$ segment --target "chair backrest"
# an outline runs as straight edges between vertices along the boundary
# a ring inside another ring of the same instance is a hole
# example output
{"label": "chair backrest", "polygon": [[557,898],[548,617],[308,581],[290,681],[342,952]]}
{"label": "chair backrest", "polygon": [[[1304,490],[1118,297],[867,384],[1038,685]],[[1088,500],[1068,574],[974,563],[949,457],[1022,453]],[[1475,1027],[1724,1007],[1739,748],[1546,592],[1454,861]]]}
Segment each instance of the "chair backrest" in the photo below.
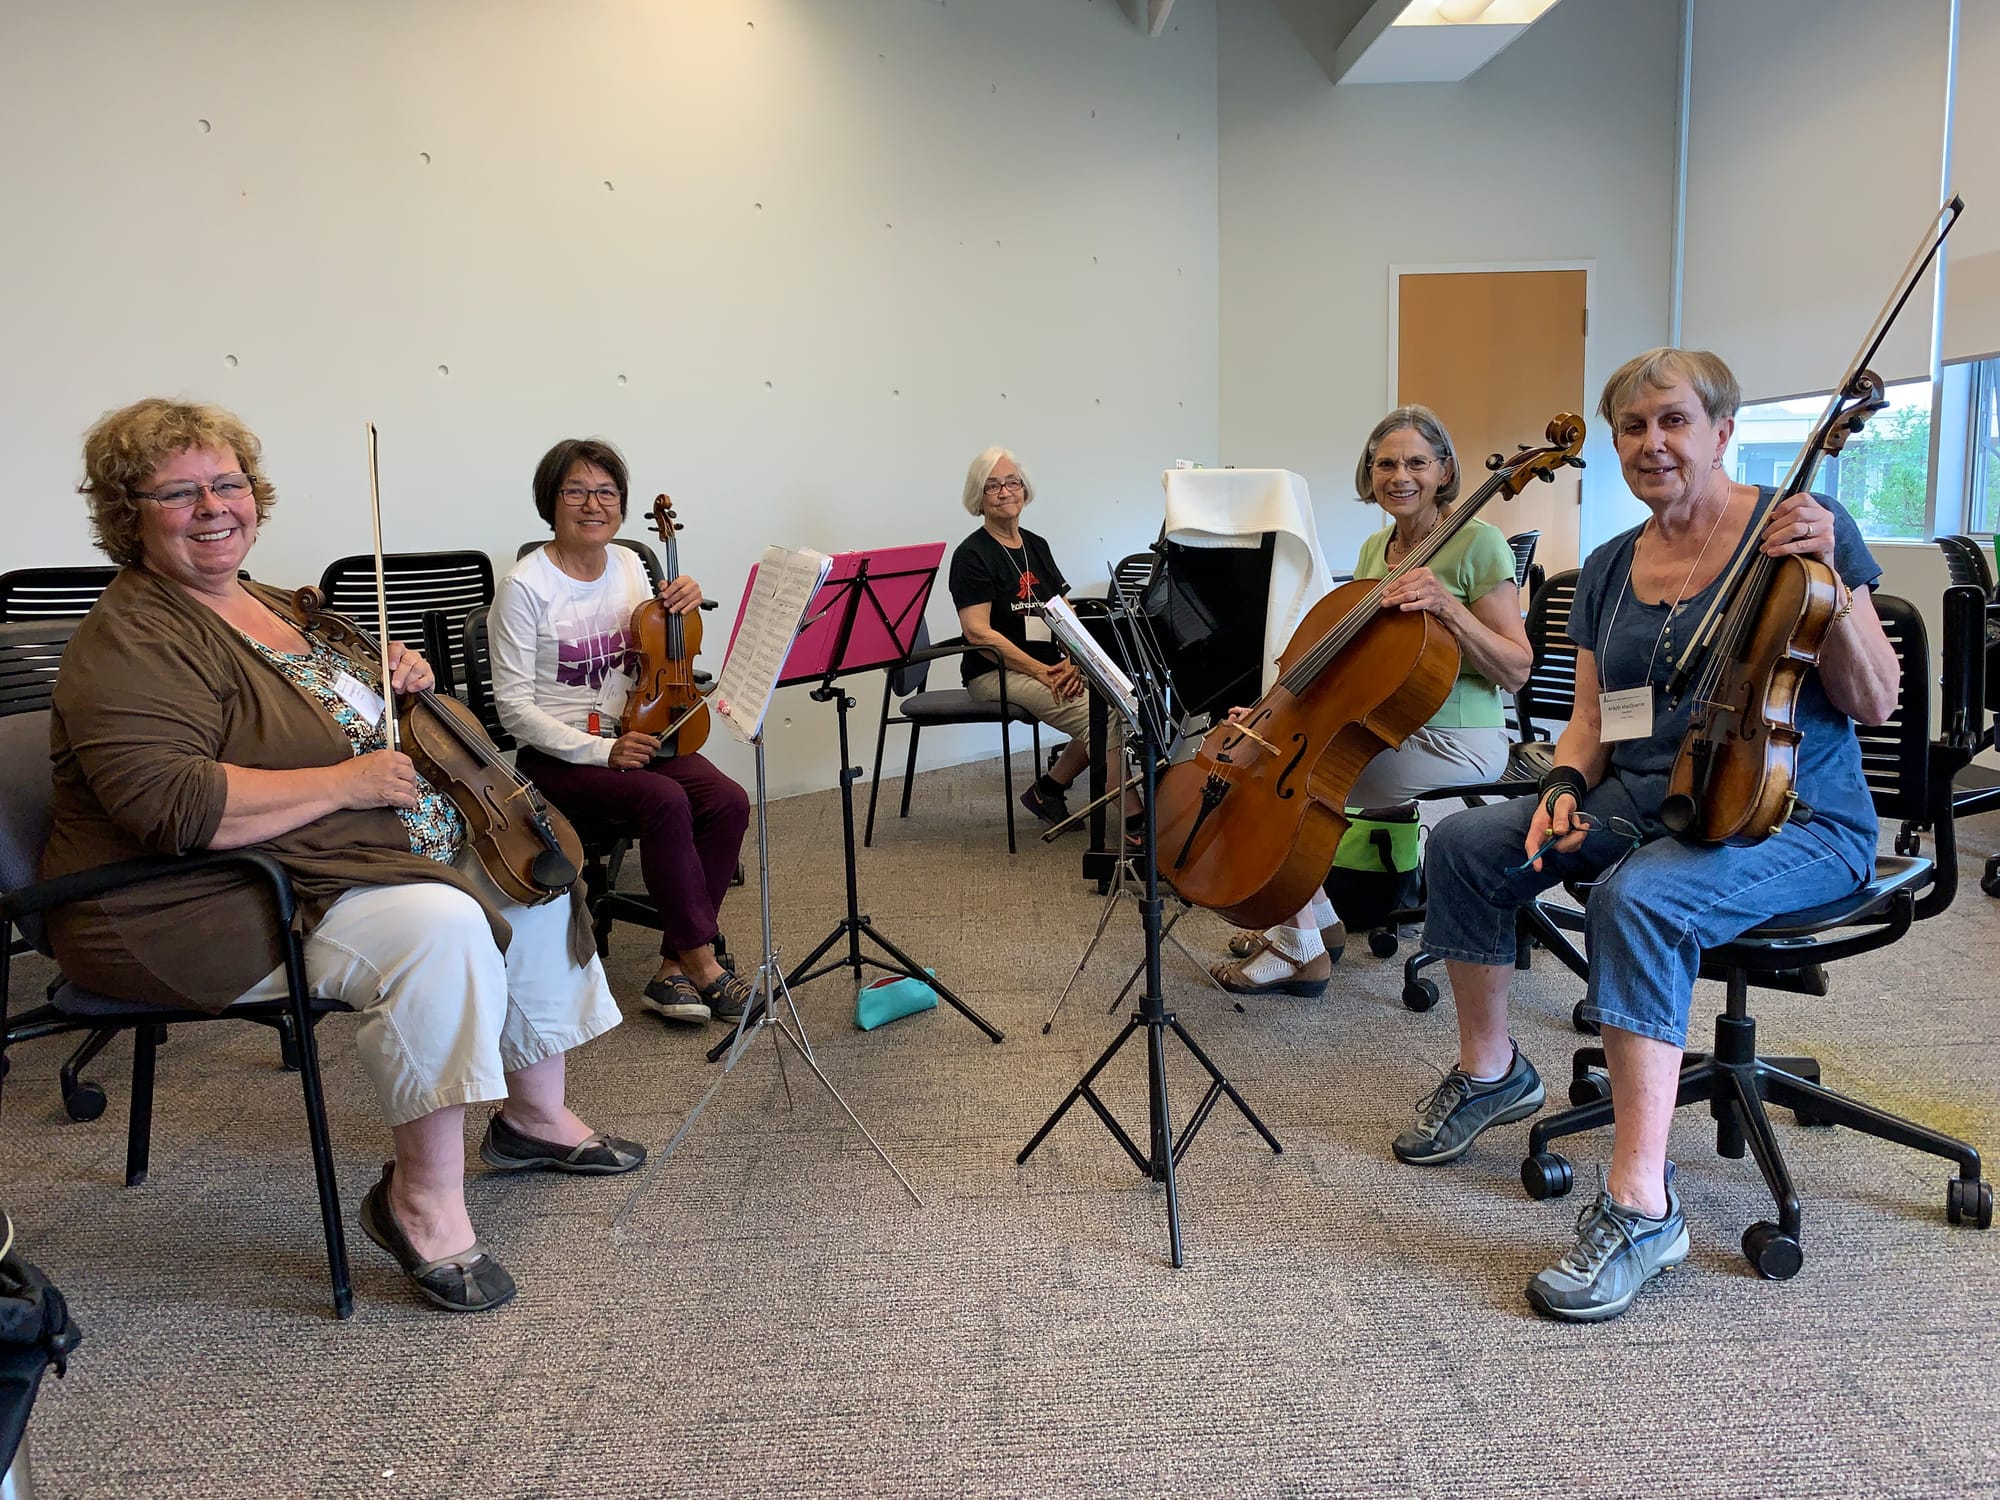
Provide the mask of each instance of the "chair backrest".
{"label": "chair backrest", "polygon": [[[451,689],[463,671],[463,619],[470,606],[492,604],[495,583],[491,560],[484,552],[468,551],[384,554],[384,573],[391,637],[412,645],[423,644],[444,686]],[[337,559],[324,570],[319,586],[331,609],[351,615],[372,633],[376,627],[374,560],[372,555],[354,555]],[[442,617],[427,623],[426,615]]]}
{"label": "chair backrest", "polygon": [[1990,598],[1994,592],[1993,572],[1984,551],[1974,538],[1962,535],[1940,535],[1936,541],[1945,557],[1951,586],[1974,586],[1984,595]]}
{"label": "chair backrest", "polygon": [[78,625],[77,620],[53,618],[0,622],[0,717],[49,709],[64,648]]}
{"label": "chair backrest", "polygon": [[[648,543],[634,538],[614,537],[611,541],[638,554],[650,585],[656,592],[664,577],[663,565],[658,555]],[[516,560],[526,557],[531,552],[544,545],[547,539],[537,539],[522,543],[517,549]]]}
{"label": "chair backrest", "polygon": [[[904,698],[925,691],[931,663],[927,658],[913,661],[907,660],[889,673],[888,690],[895,698]],[[912,649],[913,655],[921,652],[930,645],[927,619],[920,619]]]}
{"label": "chair backrest", "polygon": [[[1161,560],[1160,553],[1149,550],[1144,552],[1127,556],[1116,565],[1113,576],[1116,583],[1135,597],[1147,588],[1157,574]],[[1115,600],[1119,597],[1120,591],[1114,587],[1110,596]]]}
{"label": "chair backrest", "polygon": [[[52,825],[53,789],[50,750],[50,710],[43,708],[0,717],[0,890],[14,891],[35,881],[39,857],[49,838]],[[18,922],[22,935],[37,948],[47,952],[43,924],[38,916]]]}
{"label": "chair backrest", "polygon": [[1553,726],[1565,723],[1573,715],[1577,649],[1567,636],[1567,627],[1580,575],[1579,570],[1567,570],[1548,578],[1531,596],[1525,627],[1534,654],[1529,679],[1517,695],[1524,737],[1532,723]]}
{"label": "chair backrest", "polygon": [[1879,816],[1885,820],[1922,821],[1930,817],[1932,663],[1922,615],[1908,600],[1876,591],[1872,602],[1899,661],[1899,690],[1897,707],[1888,721],[1880,725],[1856,725],[1864,773]]}
{"label": "chair backrest", "polygon": [[489,605],[479,604],[467,611],[461,623],[462,655],[464,670],[462,681],[464,702],[484,726],[496,745],[503,750],[513,748],[515,742],[501,725],[493,700],[487,621]]}
{"label": "chair backrest", "polygon": [[1514,555],[1515,581],[1518,588],[1525,596],[1531,592],[1529,588],[1530,574],[1541,533],[1539,530],[1528,530],[1508,537],[1508,544]]}
{"label": "chair backrest", "polygon": [[82,619],[119,571],[115,566],[96,566],[23,568],[0,574],[0,622],[39,619]]}

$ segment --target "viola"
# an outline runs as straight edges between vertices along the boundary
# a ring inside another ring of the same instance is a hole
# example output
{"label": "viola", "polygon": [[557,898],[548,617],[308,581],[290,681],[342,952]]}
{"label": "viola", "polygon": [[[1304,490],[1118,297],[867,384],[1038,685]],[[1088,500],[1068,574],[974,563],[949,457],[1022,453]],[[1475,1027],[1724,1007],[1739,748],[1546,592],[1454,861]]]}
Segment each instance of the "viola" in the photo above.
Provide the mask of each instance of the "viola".
{"label": "viola", "polygon": [[[1763,841],[1795,817],[1809,816],[1797,796],[1798,696],[1819,656],[1838,607],[1842,588],[1832,569],[1814,558],[1764,555],[1753,541],[1729,566],[1665,692],[1673,705],[1691,688],[1694,695],[1690,722],[1671,771],[1660,819],[1671,832],[1700,843],[1744,846]],[[1808,489],[1822,455],[1837,453],[1887,401],[1884,383],[1868,366],[1964,207],[1956,195],[1933,216],[1899,280],[1782,484],[1750,521],[1751,536],[1760,537],[1770,515],[1781,502]]]}
{"label": "viola", "polygon": [[[470,710],[455,699],[426,690],[400,696],[401,718],[391,711],[388,723],[391,746],[409,755],[420,775],[454,804],[467,826],[469,845],[495,885],[510,899],[524,905],[542,904],[566,893],[576,880],[584,854],[572,825],[503,756]],[[292,598],[305,632],[321,634],[345,655],[377,661],[386,659],[376,640],[352,618],[327,608],[320,590],[307,586],[296,591]],[[385,699],[390,697],[385,669],[382,682]]]}
{"label": "viola", "polygon": [[[676,614],[655,595],[634,608],[629,630],[639,662],[638,680],[629,693],[619,721],[622,732],[642,732],[659,738],[661,759],[692,753],[704,745],[711,728],[710,716],[694,677],[694,662],[700,650],[702,631],[699,613]],[[651,522],[664,547],[666,577],[680,577],[675,533],[680,530],[669,495],[657,495],[651,511]]]}
{"label": "viola", "polygon": [[1454,503],[1428,536],[1380,580],[1355,580],[1329,593],[1308,612],[1282,653],[1278,680],[1240,719],[1214,726],[1192,759],[1170,768],[1159,782],[1156,799],[1160,872],[1183,898],[1249,927],[1269,927],[1301,909],[1322,882],[1347,823],[1347,797],[1357,777],[1376,753],[1400,744],[1438,712],[1459,674],[1457,640],[1432,614],[1382,609],[1383,591],[1411,570],[1425,566],[1493,497],[1517,495],[1535,477],[1550,481],[1565,466],[1582,467],[1583,420],[1563,412],[1547,428],[1548,445],[1488,459],[1492,476],[1475,494]]}

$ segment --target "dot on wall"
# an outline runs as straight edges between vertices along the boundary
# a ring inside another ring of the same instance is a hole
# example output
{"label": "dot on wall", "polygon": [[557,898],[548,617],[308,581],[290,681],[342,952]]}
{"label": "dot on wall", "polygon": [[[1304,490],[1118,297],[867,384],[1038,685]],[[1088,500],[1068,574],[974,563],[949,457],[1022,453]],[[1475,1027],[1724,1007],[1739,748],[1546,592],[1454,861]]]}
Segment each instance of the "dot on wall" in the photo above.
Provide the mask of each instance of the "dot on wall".
{"label": "dot on wall", "polygon": [[450,373],[449,366],[445,364],[440,364],[436,366],[436,373],[441,377],[447,377]]}
{"label": "dot on wall", "polygon": [[223,362],[226,368],[234,369],[238,367],[239,363],[238,357],[232,354],[226,354],[223,358]]}
{"label": "dot on wall", "polygon": [[211,132],[212,128],[211,122],[206,119],[199,119],[195,122],[198,133],[206,134]]}
{"label": "dot on wall", "polygon": [[431,153],[424,151],[418,153],[420,164],[427,165],[431,164],[432,160]]}
{"label": "dot on wall", "polygon": [[622,387],[628,384],[627,376],[623,374],[616,375],[616,384]]}
{"label": "dot on wall", "polygon": [[614,185],[611,180],[604,180],[602,185],[607,192],[615,191]]}

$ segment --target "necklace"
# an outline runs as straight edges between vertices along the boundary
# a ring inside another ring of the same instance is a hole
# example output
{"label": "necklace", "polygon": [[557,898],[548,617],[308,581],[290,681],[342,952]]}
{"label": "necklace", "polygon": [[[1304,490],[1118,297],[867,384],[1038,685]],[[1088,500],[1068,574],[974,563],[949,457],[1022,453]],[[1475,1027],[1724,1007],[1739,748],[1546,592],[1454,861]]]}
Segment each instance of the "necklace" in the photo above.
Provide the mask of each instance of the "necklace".
{"label": "necklace", "polygon": [[[1649,656],[1648,668],[1642,682],[1651,682],[1659,649],[1674,619],[1682,608],[1694,573],[1698,570],[1723,517],[1731,506],[1726,496],[1674,599],[1667,608],[1666,616]],[[1625,585],[1616,596],[1600,642],[1597,655],[1601,689],[1609,690],[1604,674],[1605,652],[1622,601],[1627,593],[1636,594],[1632,584],[1633,565],[1628,564]],[[1635,562],[1637,542],[1636,537],[1633,549]]]}

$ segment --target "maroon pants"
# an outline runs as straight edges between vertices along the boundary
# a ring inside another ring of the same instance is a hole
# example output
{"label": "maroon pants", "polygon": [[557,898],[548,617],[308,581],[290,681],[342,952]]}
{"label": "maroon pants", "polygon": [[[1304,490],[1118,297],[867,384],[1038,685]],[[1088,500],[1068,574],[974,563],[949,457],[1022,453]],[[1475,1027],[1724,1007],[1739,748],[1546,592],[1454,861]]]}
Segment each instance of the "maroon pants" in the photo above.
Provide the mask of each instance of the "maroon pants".
{"label": "maroon pants", "polygon": [[518,766],[567,816],[629,827],[636,843],[643,882],[658,911],[663,934],[661,953],[668,956],[706,946],[718,936],[717,913],[734,873],[749,820],[748,796],[739,785],[699,753],[656,761],[649,768],[627,771],[561,761],[525,745],[517,755]]}

